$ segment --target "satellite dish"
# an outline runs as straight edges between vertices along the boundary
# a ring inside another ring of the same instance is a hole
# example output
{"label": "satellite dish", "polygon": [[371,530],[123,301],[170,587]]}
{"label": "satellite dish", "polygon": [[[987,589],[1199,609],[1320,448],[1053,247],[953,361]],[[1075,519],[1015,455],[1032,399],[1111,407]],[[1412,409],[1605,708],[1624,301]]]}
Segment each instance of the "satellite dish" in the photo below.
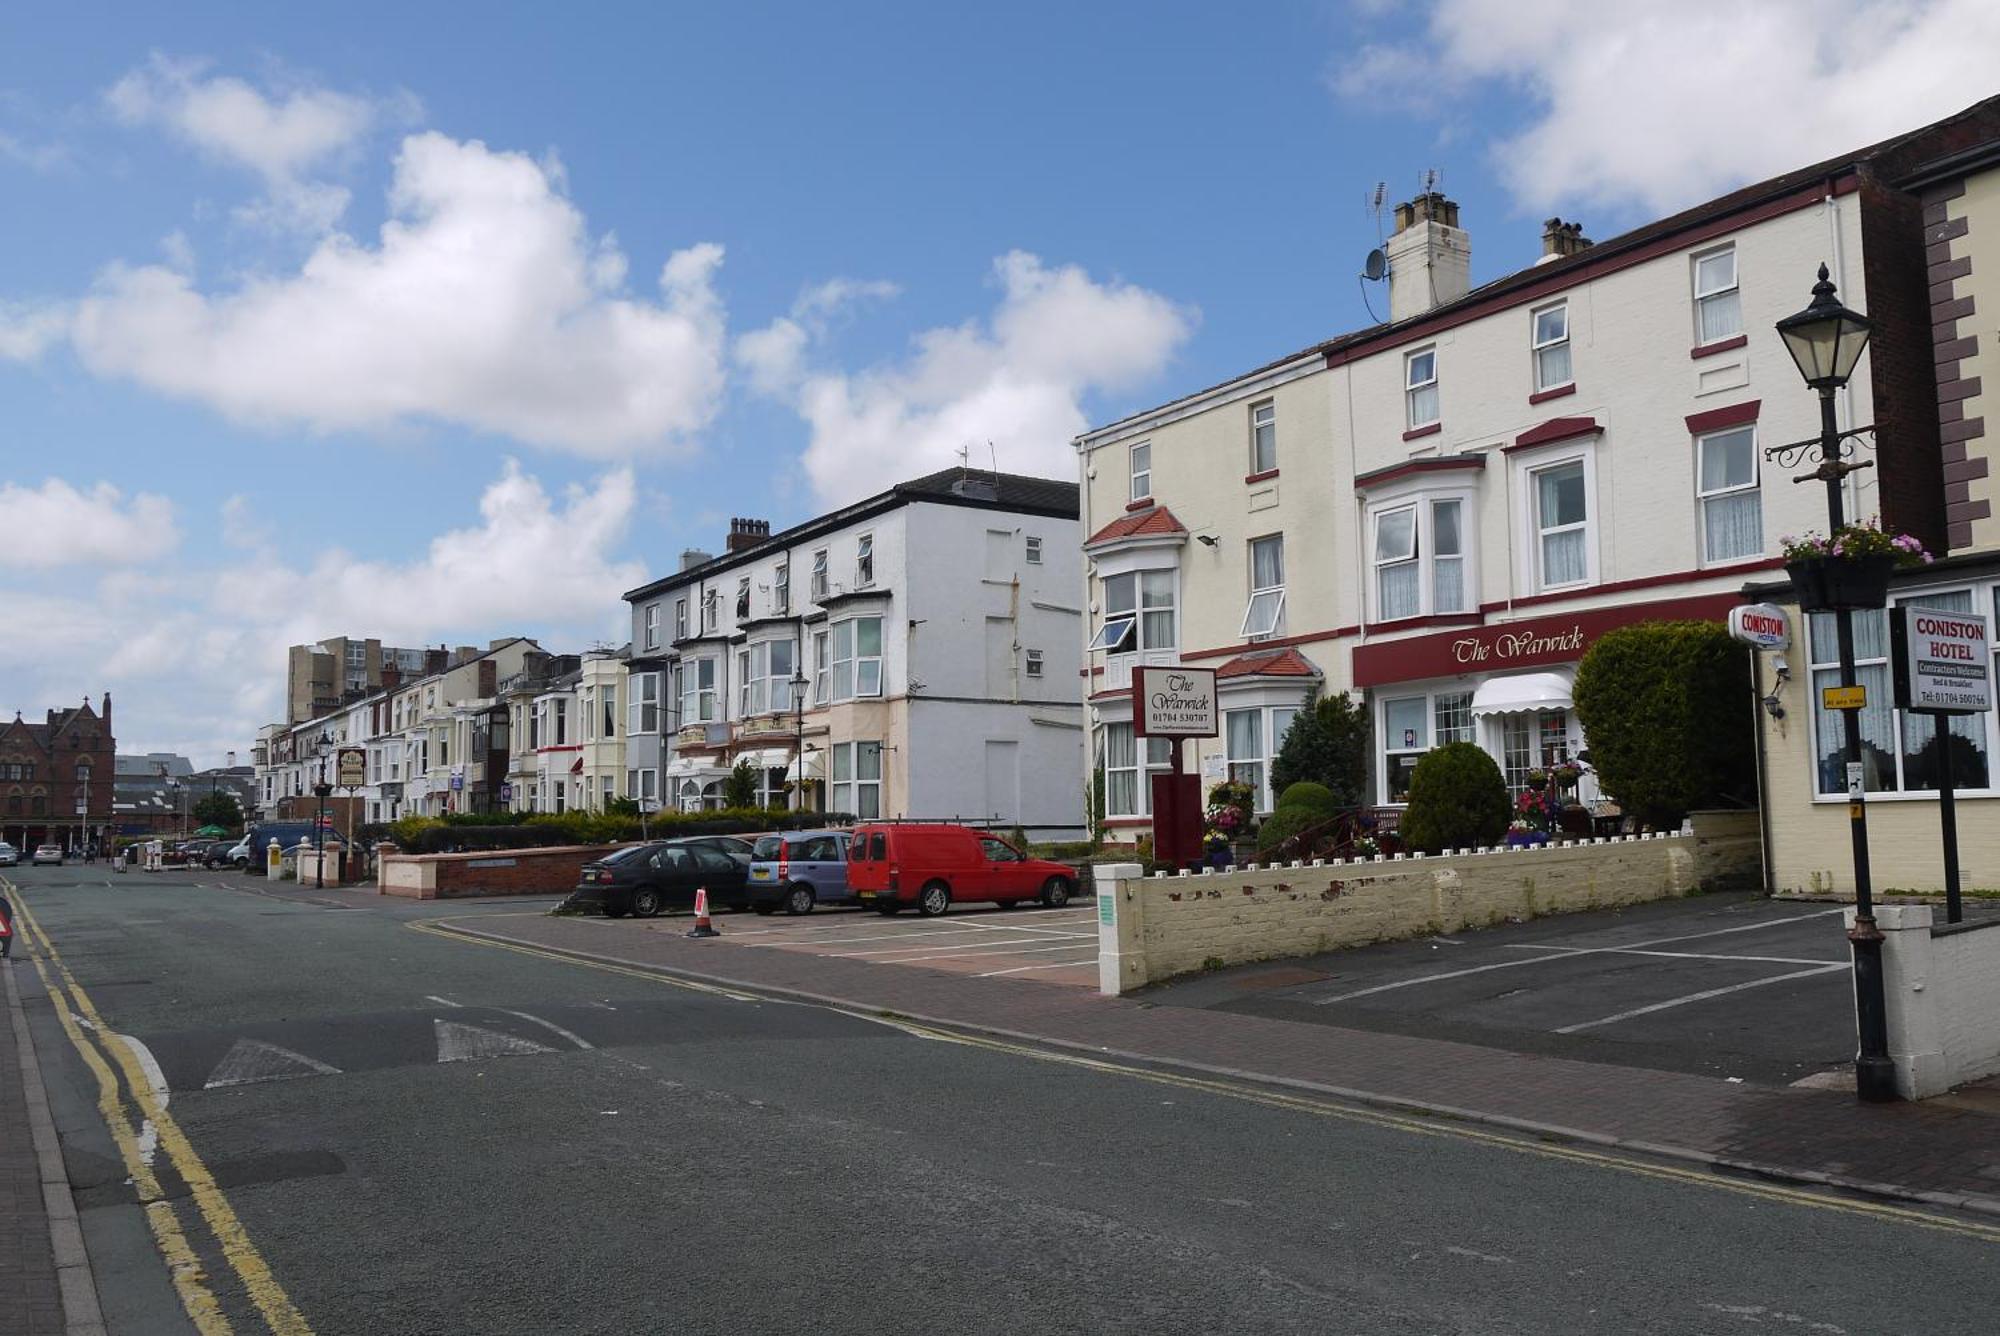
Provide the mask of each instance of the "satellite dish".
{"label": "satellite dish", "polygon": [[1386,258],[1383,250],[1378,248],[1370,251],[1365,261],[1363,277],[1371,281],[1379,281],[1386,275]]}

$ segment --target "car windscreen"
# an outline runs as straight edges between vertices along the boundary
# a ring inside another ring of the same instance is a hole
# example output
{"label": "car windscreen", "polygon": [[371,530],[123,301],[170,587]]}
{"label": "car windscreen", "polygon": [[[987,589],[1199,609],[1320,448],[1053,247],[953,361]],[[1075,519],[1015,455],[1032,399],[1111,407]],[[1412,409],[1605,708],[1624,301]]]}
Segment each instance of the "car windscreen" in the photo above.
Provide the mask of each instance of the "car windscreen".
{"label": "car windscreen", "polygon": [[783,855],[784,839],[781,835],[766,835],[756,839],[751,855],[754,861],[776,861]]}
{"label": "car windscreen", "polygon": [[649,847],[643,844],[630,846],[614,851],[598,861],[603,864],[619,863],[646,853]]}

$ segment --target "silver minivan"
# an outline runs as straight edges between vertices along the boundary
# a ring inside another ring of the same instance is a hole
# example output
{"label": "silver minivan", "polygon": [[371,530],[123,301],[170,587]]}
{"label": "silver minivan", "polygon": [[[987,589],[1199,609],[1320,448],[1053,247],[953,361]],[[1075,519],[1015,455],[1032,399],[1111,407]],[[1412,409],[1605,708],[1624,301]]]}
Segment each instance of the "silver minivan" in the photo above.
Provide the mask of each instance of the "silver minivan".
{"label": "silver minivan", "polygon": [[748,887],[753,908],[760,914],[772,914],[781,908],[790,915],[809,914],[817,904],[845,904],[854,902],[847,886],[846,858],[849,832],[842,830],[804,830],[768,834],[758,837],[753,848]]}

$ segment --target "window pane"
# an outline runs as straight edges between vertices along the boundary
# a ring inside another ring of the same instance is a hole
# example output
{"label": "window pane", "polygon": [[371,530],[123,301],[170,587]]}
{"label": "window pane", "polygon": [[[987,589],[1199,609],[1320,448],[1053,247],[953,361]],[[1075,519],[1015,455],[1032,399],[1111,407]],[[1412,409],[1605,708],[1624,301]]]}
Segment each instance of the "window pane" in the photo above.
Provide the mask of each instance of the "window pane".
{"label": "window pane", "polygon": [[1463,561],[1458,558],[1440,558],[1433,561],[1433,611],[1437,613],[1457,612],[1466,610],[1463,582]]}
{"label": "window pane", "polygon": [[1143,613],[1143,627],[1142,631],[1143,649],[1163,649],[1173,647],[1175,640],[1174,625],[1174,615],[1172,611]]}
{"label": "window pane", "polygon": [[1150,470],[1150,445],[1139,445],[1133,447],[1131,453],[1131,466],[1134,472],[1145,472]]}
{"label": "window pane", "polygon": [[1261,735],[1261,711],[1253,710],[1229,711],[1226,715],[1227,753],[1230,759],[1258,759],[1262,758]]}
{"label": "window pane", "polygon": [[1535,317],[1534,338],[1538,346],[1567,339],[1566,304],[1552,307],[1536,313]]}
{"label": "window pane", "polygon": [[1702,442],[1701,491],[1710,492],[1752,485],[1755,481],[1753,432],[1747,429],[1704,438]]}
{"label": "window pane", "polygon": [[1405,560],[1415,555],[1415,508],[1405,508],[1377,515],[1375,555],[1377,561]]}
{"label": "window pane", "polygon": [[1106,780],[1106,809],[1109,814],[1120,815],[1137,815],[1140,810],[1137,803],[1138,777],[1136,770],[1108,770]]}
{"label": "window pane", "polygon": [[857,662],[857,673],[856,694],[860,696],[879,696],[881,692],[882,665],[879,659],[867,659]]}
{"label": "window pane", "polygon": [[1282,539],[1278,537],[1270,537],[1252,541],[1251,547],[1252,587],[1259,590],[1274,589],[1282,586],[1284,582],[1282,552]]}
{"label": "window pane", "polygon": [[881,745],[877,742],[862,742],[856,744],[857,754],[857,774],[861,780],[878,781],[881,777]]}
{"label": "window pane", "polygon": [[1761,494],[1753,490],[1708,499],[1703,502],[1707,561],[1733,560],[1758,555],[1763,549],[1761,530]]}
{"label": "window pane", "polygon": [[1587,567],[1584,531],[1579,529],[1544,535],[1542,542],[1543,566],[1543,583],[1549,585],[1579,583],[1587,579]]}
{"label": "window pane", "polygon": [[[1887,665],[1879,663],[1857,667],[1856,682],[1865,689],[1868,704],[1860,714],[1864,783],[1869,791],[1895,791],[1897,785],[1892,724],[1891,690]],[[1812,704],[1818,740],[1820,793],[1841,794],[1846,790],[1844,766],[1844,725],[1839,711],[1825,711],[1820,704],[1821,689],[1839,684],[1838,669],[1822,669],[1814,671]]]}
{"label": "window pane", "polygon": [[1136,576],[1128,573],[1106,578],[1103,583],[1106,613],[1127,612],[1136,609]]}
{"label": "window pane", "polygon": [[1432,506],[1432,518],[1433,554],[1440,556],[1456,556],[1461,554],[1460,512],[1462,504],[1456,500],[1434,502]]}
{"label": "window pane", "polygon": [[1707,343],[1731,337],[1742,332],[1739,293],[1731,290],[1701,300],[1699,306],[1701,342]]}
{"label": "window pane", "polygon": [[1414,561],[1408,561],[1378,568],[1378,593],[1381,619],[1388,620],[1418,615],[1420,611],[1420,564]]}
{"label": "window pane", "polygon": [[837,782],[852,780],[853,775],[853,754],[851,745],[835,744],[832,750],[832,778]]}
{"label": "window pane", "polygon": [[1473,741],[1473,728],[1471,710],[1472,693],[1439,694],[1435,699],[1435,739],[1438,746],[1455,741]]}
{"label": "window pane", "polygon": [[1435,352],[1430,350],[1410,355],[1407,363],[1408,385],[1413,388],[1435,380]]}
{"label": "window pane", "polygon": [[1436,385],[1432,384],[1423,388],[1411,390],[1409,398],[1409,418],[1411,426],[1423,425],[1438,419],[1438,393]]}
{"label": "window pane", "polygon": [[1566,341],[1537,351],[1536,357],[1538,389],[1545,389],[1566,384],[1572,380],[1570,346]]}
{"label": "window pane", "polygon": [[1271,710],[1271,733],[1272,749],[1274,753],[1281,747],[1292,724],[1301,711],[1295,707],[1278,707]]}
{"label": "window pane", "polygon": [[1112,724],[1105,727],[1105,754],[1107,764],[1113,767],[1132,768],[1136,763],[1135,737],[1133,726],[1129,724]]}
{"label": "window pane", "polygon": [[1710,294],[1736,285],[1735,253],[1732,246],[1699,258],[1696,262],[1696,289],[1698,294]]}
{"label": "window pane", "polygon": [[879,656],[881,652],[881,618],[865,618],[857,621],[858,651],[861,656]]}
{"label": "window pane", "polygon": [[1541,528],[1546,528],[1585,522],[1585,495],[1583,466],[1579,463],[1544,471],[1537,476]]}
{"label": "window pane", "polygon": [[1241,633],[1248,637],[1261,637],[1275,634],[1282,614],[1284,595],[1282,590],[1259,592],[1253,596],[1247,609]]}
{"label": "window pane", "polygon": [[1144,606],[1151,608],[1169,608],[1173,606],[1175,574],[1172,570],[1151,570],[1141,573],[1141,589]]}
{"label": "window pane", "polygon": [[1422,750],[1427,748],[1427,723],[1428,699],[1422,696],[1384,701],[1385,750]]}

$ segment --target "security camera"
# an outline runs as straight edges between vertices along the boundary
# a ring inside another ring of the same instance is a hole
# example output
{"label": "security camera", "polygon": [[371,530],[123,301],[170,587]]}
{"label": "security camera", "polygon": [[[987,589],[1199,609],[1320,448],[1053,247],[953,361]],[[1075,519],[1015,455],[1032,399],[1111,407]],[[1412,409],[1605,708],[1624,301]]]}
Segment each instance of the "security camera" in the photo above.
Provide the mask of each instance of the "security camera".
{"label": "security camera", "polygon": [[1788,680],[1790,675],[1790,669],[1784,658],[1780,657],[1774,659],[1772,667],[1776,677],[1781,682]]}

